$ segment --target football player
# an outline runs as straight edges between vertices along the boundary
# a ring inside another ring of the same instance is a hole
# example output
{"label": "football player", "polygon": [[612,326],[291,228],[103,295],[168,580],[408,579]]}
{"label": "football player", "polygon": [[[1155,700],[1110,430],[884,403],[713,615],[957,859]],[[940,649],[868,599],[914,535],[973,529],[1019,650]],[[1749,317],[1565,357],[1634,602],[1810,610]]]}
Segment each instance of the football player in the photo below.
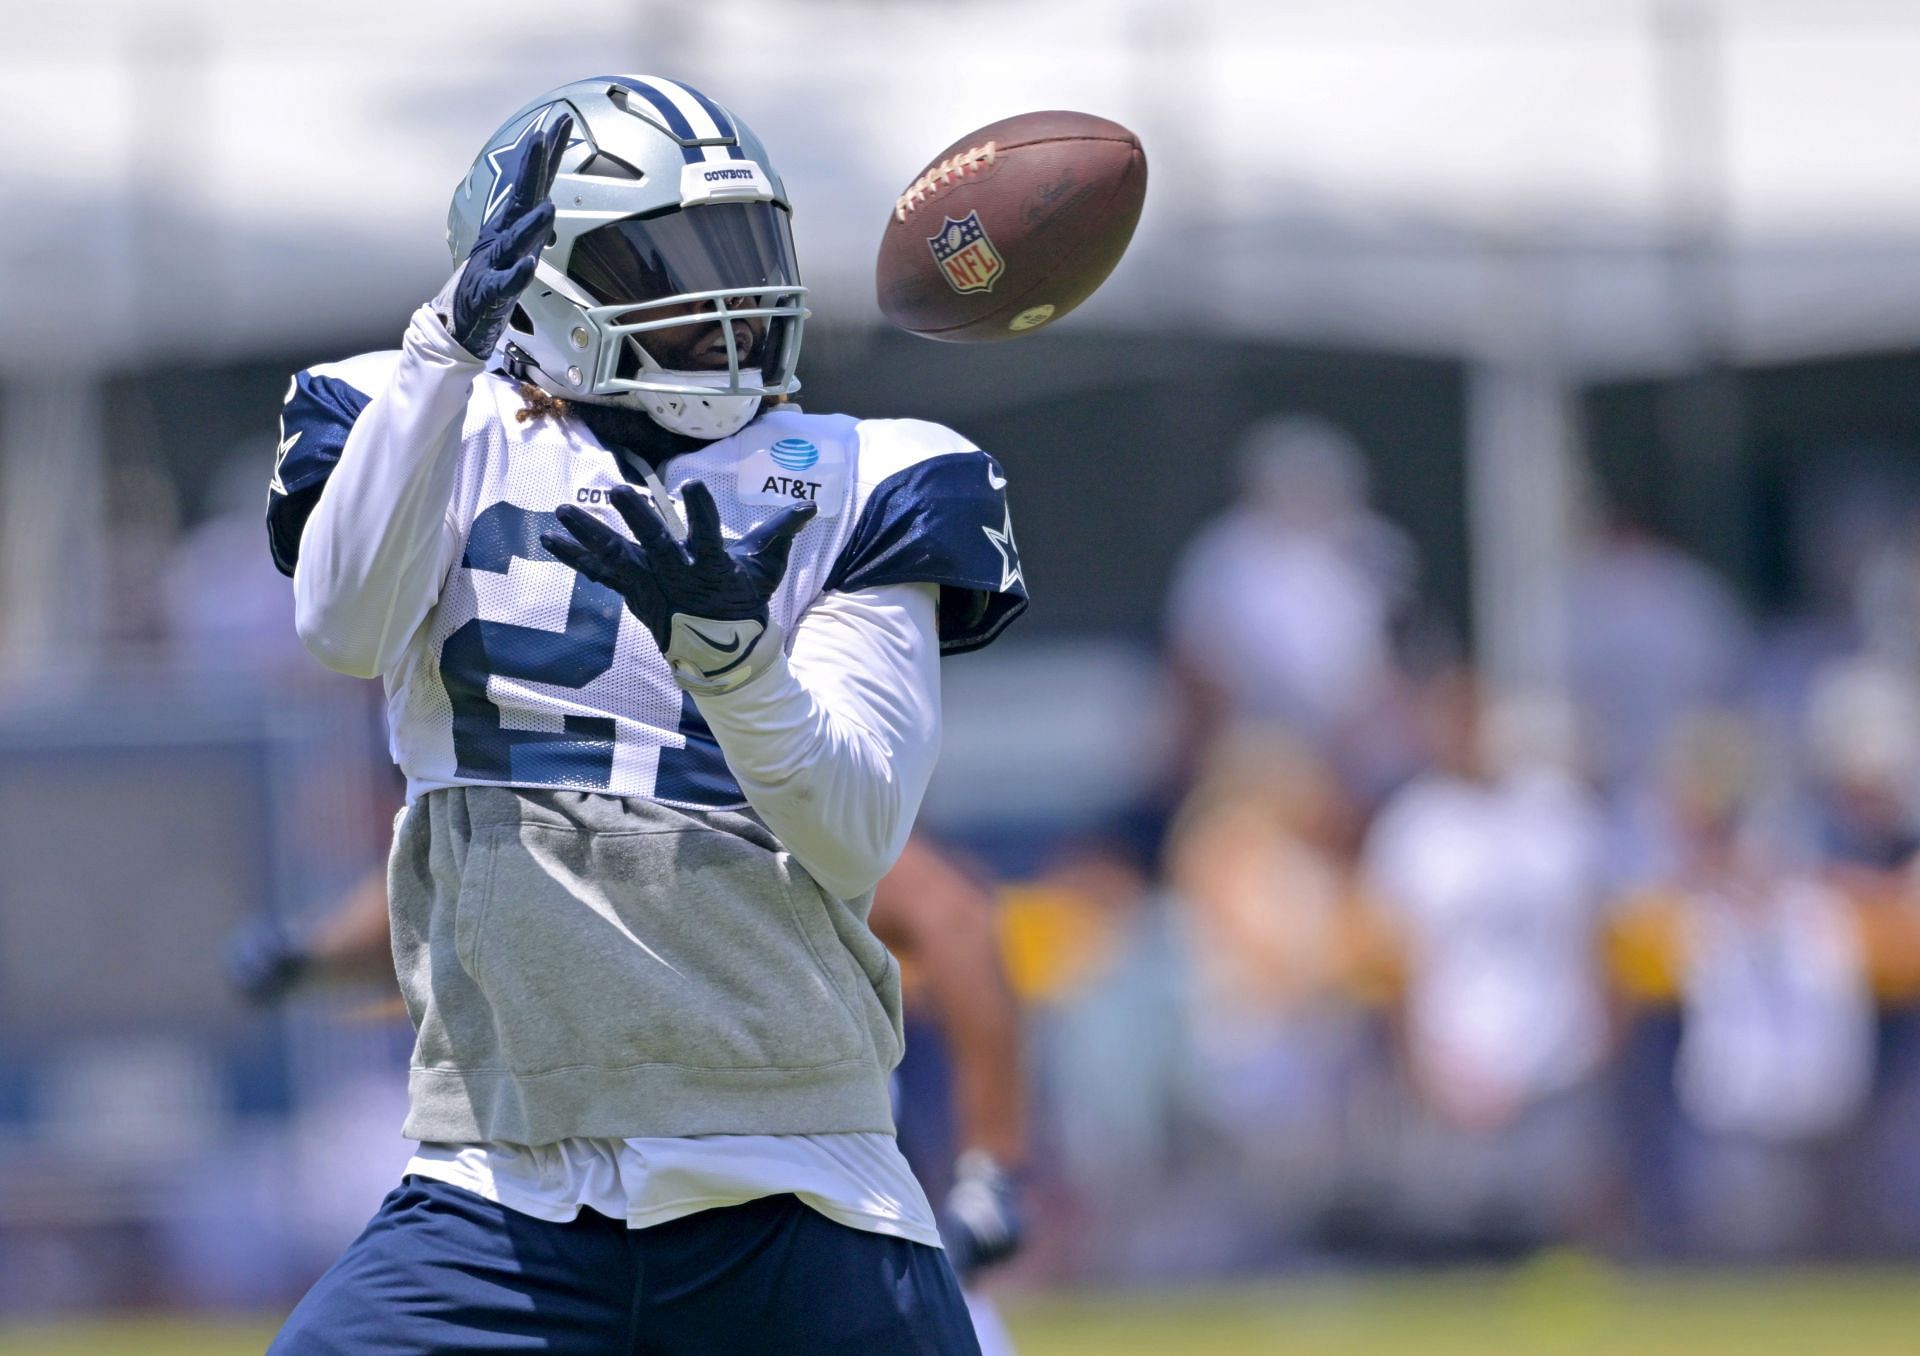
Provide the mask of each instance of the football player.
{"label": "football player", "polygon": [[456,271],[411,321],[401,347],[298,373],[288,392],[268,519],[275,560],[292,575],[301,637],[332,668],[385,681],[393,752],[409,784],[388,873],[393,959],[416,1036],[405,1134],[421,1143],[399,1188],[286,1322],[274,1352],[633,1351],[976,1352],[977,1346],[931,1209],[896,1147],[886,1081],[901,1046],[898,967],[866,924],[871,892],[903,847],[938,750],[938,656],[984,646],[1026,606],[1000,466],[958,434],[933,424],[808,414],[788,404],[806,314],[781,182],[759,140],[731,113],[684,83],[611,75],[563,85],[506,120],[456,190],[448,224]]}

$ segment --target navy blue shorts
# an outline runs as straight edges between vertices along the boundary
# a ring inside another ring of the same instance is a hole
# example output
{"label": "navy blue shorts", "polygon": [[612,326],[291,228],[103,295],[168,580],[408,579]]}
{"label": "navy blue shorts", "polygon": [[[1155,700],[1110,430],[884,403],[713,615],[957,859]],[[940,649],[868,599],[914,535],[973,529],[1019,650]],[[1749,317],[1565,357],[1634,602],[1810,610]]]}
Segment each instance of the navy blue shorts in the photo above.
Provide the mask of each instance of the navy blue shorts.
{"label": "navy blue shorts", "polygon": [[539,1352],[565,1356],[729,1356],[740,1353],[979,1356],[968,1312],[943,1251],[839,1225],[787,1194],[700,1213],[640,1230],[587,1209],[564,1225],[534,1219],[437,1180],[411,1177],[389,1195],[371,1223],[298,1305],[269,1349],[269,1356],[423,1356],[427,1353]]}

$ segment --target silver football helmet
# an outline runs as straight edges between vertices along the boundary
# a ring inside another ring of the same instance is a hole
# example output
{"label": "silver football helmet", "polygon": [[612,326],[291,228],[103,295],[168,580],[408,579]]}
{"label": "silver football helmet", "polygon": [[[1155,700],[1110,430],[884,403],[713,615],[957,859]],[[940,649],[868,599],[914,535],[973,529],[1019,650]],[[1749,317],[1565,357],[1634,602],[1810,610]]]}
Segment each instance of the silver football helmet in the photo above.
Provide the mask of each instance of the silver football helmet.
{"label": "silver football helmet", "polygon": [[685,84],[652,76],[611,75],[570,82],[522,107],[492,136],[453,196],[447,238],[456,264],[467,256],[483,223],[504,201],[506,152],[565,111],[575,123],[552,193],[556,211],[553,235],[502,337],[507,368],[558,397],[638,407],[672,431],[710,440],[731,435],[755,417],[763,398],[797,391],[795,372],[806,310],[792,241],[785,190],[759,138],[727,110]]}

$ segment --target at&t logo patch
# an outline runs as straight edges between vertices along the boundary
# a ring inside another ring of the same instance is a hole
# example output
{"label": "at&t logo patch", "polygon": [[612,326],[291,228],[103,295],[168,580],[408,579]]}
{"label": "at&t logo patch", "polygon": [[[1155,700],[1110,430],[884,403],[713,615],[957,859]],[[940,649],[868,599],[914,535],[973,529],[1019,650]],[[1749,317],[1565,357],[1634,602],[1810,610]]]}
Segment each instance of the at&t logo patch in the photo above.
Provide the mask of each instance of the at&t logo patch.
{"label": "at&t logo patch", "polygon": [[770,457],[778,466],[791,471],[803,471],[811,468],[821,459],[818,447],[810,441],[799,438],[783,438],[774,443],[769,452]]}
{"label": "at&t logo patch", "polygon": [[843,453],[831,443],[824,449],[805,437],[784,437],[744,458],[739,464],[735,489],[740,502],[759,505],[785,505],[797,502],[813,502],[824,516],[835,516],[842,510],[846,481]]}

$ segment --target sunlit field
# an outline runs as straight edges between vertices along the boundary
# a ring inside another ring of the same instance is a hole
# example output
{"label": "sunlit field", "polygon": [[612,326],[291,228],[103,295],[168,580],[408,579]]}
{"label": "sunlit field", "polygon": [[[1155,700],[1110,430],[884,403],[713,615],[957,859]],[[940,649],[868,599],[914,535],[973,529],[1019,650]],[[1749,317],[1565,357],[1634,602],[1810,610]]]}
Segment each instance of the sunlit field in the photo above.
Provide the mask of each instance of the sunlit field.
{"label": "sunlit field", "polygon": [[[1284,1356],[1725,1356],[1904,1356],[1920,1349],[1920,1272],[1691,1274],[1623,1275],[1577,1258],[1556,1257],[1513,1273],[1304,1281],[1229,1290],[1009,1299],[1004,1308],[1022,1356],[1233,1356],[1256,1353]],[[236,1356],[261,1352],[272,1330],[271,1322],[214,1324],[155,1319],[0,1329],[0,1353],[17,1356]]]}

